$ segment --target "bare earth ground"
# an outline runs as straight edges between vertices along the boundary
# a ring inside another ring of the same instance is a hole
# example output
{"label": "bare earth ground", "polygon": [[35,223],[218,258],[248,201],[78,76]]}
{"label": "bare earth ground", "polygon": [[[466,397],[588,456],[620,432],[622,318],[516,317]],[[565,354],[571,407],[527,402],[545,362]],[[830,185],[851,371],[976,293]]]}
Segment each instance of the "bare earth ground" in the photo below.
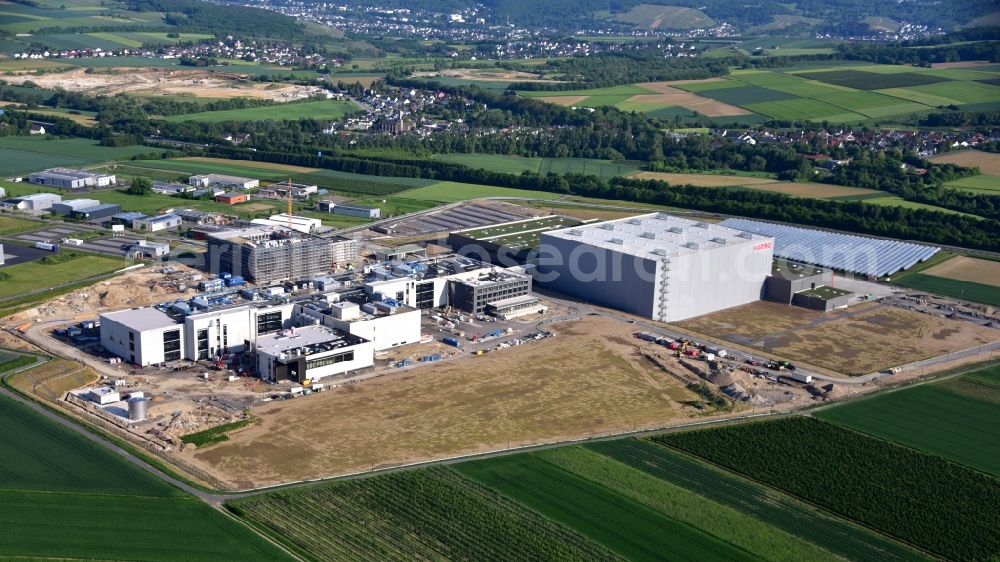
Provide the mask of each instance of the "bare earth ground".
{"label": "bare earth ground", "polygon": [[143,95],[183,95],[208,98],[248,97],[287,101],[309,98],[322,89],[310,86],[285,85],[273,89],[267,84],[240,82],[230,75],[194,70],[140,69],[129,68],[87,74],[83,68],[65,72],[37,75],[20,75],[4,76],[5,81],[15,85],[30,80],[44,88],[60,88],[70,91],[90,92],[105,95],[128,93]]}
{"label": "bare earth ground", "polygon": [[729,175],[696,174],[651,172],[641,172],[631,176],[635,178],[665,181],[673,185],[682,185],[687,184],[704,187],[742,186],[746,185],[769,184],[775,183],[775,180],[768,178],[748,177]]}
{"label": "bare earth ground", "polygon": [[973,258],[962,256],[958,256],[926,270],[921,273],[958,280],[984,284],[1000,287],[1000,262]]}
{"label": "bare earth ground", "polygon": [[651,179],[665,181],[673,185],[682,185],[687,184],[704,187],[727,187],[746,186],[756,189],[803,197],[822,198],[863,195],[877,193],[875,190],[808,182],[803,183],[783,182],[767,178],[749,177],[730,175],[692,174],[653,172],[638,172],[631,177],[643,179]]}
{"label": "bare earth ground", "polygon": [[413,74],[417,77],[437,77],[441,76],[472,80],[485,81],[493,81],[540,82],[556,82],[558,81],[540,78],[538,74],[526,72],[495,69],[445,69],[447,70],[419,72]]}
{"label": "bare earth ground", "polygon": [[957,321],[879,303],[861,304],[848,309],[824,313],[762,301],[678,323],[681,327],[777,354],[795,361],[801,361],[844,374],[864,374],[926,358],[975,347],[982,344],[1000,340],[1000,330],[978,326],[970,322]]}
{"label": "bare earth ground", "polygon": [[[286,171],[294,173],[309,173],[318,171],[318,169],[292,165],[246,160],[248,161],[239,161],[235,163],[237,166],[269,170]],[[178,160],[184,160],[218,164],[223,165],[235,165],[234,161],[220,158],[202,157],[186,157]]]}
{"label": "bare earth ground", "polygon": [[655,426],[696,415],[694,410],[679,403],[695,396],[640,356],[628,323],[590,316],[585,320],[555,325],[556,337],[508,350],[431,365],[349,385],[305,398],[271,404],[253,410],[263,423],[233,435],[232,440],[200,451],[184,450],[181,459],[241,488],[352,472],[393,465],[620,430]]}
{"label": "bare earth ground", "polygon": [[988,153],[975,150],[964,150],[966,151],[952,152],[934,156],[928,159],[935,163],[947,163],[970,167],[978,167],[981,173],[988,175],[1000,175],[1000,154]]}
{"label": "bare earth ground", "polygon": [[[97,313],[102,312],[159,303],[168,300],[173,296],[180,296],[175,287],[171,287],[163,273],[158,273],[160,267],[145,267],[66,294],[33,308],[27,309],[5,319],[6,323],[14,324],[28,321],[35,322],[59,319],[76,319],[93,318]],[[178,272],[174,274],[177,278],[189,279],[189,275],[198,271],[174,262],[171,267]]]}
{"label": "bare earth ground", "polygon": [[810,182],[799,183],[783,182],[774,182],[752,185],[756,189],[760,189],[794,196],[818,198],[825,198],[847,196],[857,196],[878,193],[876,190]]}
{"label": "bare earth ground", "polygon": [[744,115],[753,113],[742,108],[672,87],[673,82],[651,82],[637,85],[658,93],[651,95],[636,95],[626,101],[641,103],[661,104],[665,106],[681,106],[703,114],[709,117]]}
{"label": "bare earth ground", "polygon": [[578,95],[566,95],[564,96],[557,96],[545,97],[544,101],[566,107],[573,106],[588,98],[590,96]]}

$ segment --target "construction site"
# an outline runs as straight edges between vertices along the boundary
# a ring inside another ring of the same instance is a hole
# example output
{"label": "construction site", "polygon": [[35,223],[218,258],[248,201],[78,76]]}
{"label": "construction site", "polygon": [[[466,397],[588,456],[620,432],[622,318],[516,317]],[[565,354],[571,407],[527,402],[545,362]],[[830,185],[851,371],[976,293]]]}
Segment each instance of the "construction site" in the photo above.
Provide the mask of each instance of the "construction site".
{"label": "construction site", "polygon": [[[46,371],[27,371],[15,384],[161,456],[203,483],[223,489],[244,489],[490,451],[761,413],[786,412],[883,388],[953,365],[980,359],[1000,343],[1000,320],[993,309],[905,291],[818,265],[793,262],[776,235],[696,220],[655,213],[604,220],[574,219],[508,203],[484,201],[451,205],[407,217],[317,234],[311,218],[280,215],[264,220],[198,224],[182,243],[202,255],[191,264],[143,265],[21,311],[5,320],[4,347],[57,354],[65,362]],[[533,259],[547,251],[577,254],[624,256],[635,263],[618,279],[612,265],[583,268],[604,276],[589,282]],[[309,427],[294,437],[284,427]],[[511,259],[497,266],[499,252]]]}

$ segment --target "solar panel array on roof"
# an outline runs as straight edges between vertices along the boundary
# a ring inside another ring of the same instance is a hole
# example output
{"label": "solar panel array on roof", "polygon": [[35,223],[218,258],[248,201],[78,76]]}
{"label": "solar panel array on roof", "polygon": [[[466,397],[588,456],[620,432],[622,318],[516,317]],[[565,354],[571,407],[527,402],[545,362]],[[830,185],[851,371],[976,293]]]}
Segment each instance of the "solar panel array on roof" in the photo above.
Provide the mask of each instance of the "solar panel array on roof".
{"label": "solar panel array on roof", "polygon": [[899,241],[836,233],[735,218],[723,220],[719,225],[775,238],[774,256],[868,276],[883,277],[906,269],[933,256],[941,248]]}

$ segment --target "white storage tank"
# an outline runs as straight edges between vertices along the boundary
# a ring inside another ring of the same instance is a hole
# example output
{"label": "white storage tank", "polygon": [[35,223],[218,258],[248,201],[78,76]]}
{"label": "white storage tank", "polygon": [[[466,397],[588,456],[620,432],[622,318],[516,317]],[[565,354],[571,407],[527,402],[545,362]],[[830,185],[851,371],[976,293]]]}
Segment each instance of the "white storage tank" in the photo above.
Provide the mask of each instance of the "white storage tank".
{"label": "white storage tank", "polygon": [[128,416],[131,421],[139,422],[147,420],[148,406],[148,399],[144,397],[133,397],[128,400]]}

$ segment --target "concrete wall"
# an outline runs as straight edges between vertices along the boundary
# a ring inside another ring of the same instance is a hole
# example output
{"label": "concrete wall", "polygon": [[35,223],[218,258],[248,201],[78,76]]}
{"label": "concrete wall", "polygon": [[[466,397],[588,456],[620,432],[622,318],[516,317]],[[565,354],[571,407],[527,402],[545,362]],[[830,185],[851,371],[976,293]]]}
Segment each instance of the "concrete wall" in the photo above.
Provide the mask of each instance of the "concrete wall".
{"label": "concrete wall", "polygon": [[[185,359],[187,352],[187,345],[184,326],[180,324],[174,326],[158,328],[139,332],[131,329],[124,325],[105,316],[101,316],[101,343],[108,351],[129,362],[143,366],[158,364],[164,362],[163,334],[168,331],[175,330],[181,330],[181,357]],[[130,341],[128,333],[134,333],[134,340]],[[134,350],[129,347],[130,343],[134,343]]]}
{"label": "concrete wall", "polygon": [[667,276],[669,280],[669,298],[665,315],[658,319],[664,321],[677,321],[760,300],[763,295],[765,281],[771,271],[773,252],[771,245],[761,244],[760,239],[743,243],[720,246],[672,258]]}
{"label": "concrete wall", "polygon": [[539,249],[540,255],[535,281],[542,286],[594,303],[648,317],[653,317],[656,291],[657,263],[624,253],[592,246],[581,241],[550,237],[543,234]]}
{"label": "concrete wall", "polygon": [[375,352],[405,344],[418,343],[421,337],[421,314],[419,310],[413,310],[389,315],[351,321],[344,321],[328,316],[324,316],[324,325],[341,330],[368,340],[373,344]]}

